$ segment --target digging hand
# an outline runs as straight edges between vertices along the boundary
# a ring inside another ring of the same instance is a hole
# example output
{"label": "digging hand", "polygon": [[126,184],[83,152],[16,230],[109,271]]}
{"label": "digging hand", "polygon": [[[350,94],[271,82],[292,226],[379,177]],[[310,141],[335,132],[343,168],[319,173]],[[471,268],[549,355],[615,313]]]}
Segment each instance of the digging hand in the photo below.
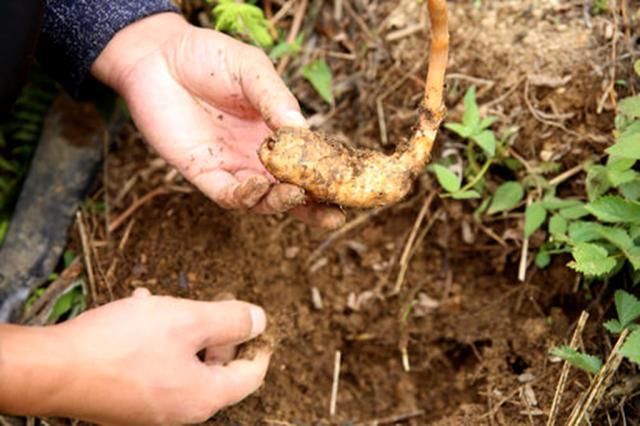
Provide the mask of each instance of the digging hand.
{"label": "digging hand", "polygon": [[[0,324],[0,412],[19,415],[72,417],[100,424],[187,424],[203,422],[221,408],[239,402],[261,386],[270,360],[270,353],[259,352],[253,360],[232,360],[230,348],[256,337],[266,328],[266,318],[263,310],[257,306],[237,301],[202,302],[151,295],[146,289],[138,289],[133,296],[86,312],[69,322],[47,327],[26,327]],[[196,355],[204,349],[203,362]]]}
{"label": "digging hand", "polygon": [[150,144],[200,190],[224,208],[249,210],[262,214],[287,212],[308,223],[328,228],[338,227],[345,221],[341,210],[311,203],[299,187],[278,183],[266,170],[258,158],[257,151],[263,140],[275,129],[287,126],[305,127],[306,123],[295,99],[278,75],[268,57],[260,49],[244,44],[216,31],[194,27],[177,14],[163,13],[140,20],[117,33],[94,63],[91,70],[96,77],[119,92],[126,101],[136,124]]}

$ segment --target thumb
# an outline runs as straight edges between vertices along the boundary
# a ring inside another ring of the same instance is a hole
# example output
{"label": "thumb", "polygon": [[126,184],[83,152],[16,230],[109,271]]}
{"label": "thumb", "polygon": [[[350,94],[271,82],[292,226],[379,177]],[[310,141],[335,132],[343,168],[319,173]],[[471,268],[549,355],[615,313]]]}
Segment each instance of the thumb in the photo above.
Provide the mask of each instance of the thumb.
{"label": "thumb", "polygon": [[298,102],[278,74],[269,58],[260,50],[256,48],[250,48],[249,53],[243,56],[240,63],[240,69],[242,89],[245,96],[255,109],[259,111],[266,123],[273,129],[284,127],[309,127],[300,110]]}

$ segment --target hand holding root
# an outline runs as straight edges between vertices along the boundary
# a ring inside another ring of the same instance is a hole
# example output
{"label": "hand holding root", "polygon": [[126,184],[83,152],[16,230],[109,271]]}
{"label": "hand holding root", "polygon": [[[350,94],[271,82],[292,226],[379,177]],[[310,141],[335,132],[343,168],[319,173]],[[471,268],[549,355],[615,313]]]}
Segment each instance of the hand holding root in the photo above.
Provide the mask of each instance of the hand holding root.
{"label": "hand holding root", "polygon": [[305,189],[314,200],[332,203],[347,207],[369,208],[398,202],[408,193],[415,178],[424,168],[428,160],[439,126],[445,115],[446,109],[443,103],[444,80],[448,57],[448,14],[446,0],[428,0],[432,37],[427,78],[418,123],[410,140],[399,144],[395,153],[389,156],[370,150],[360,150],[345,146],[331,139],[303,128],[283,127],[264,141],[259,150],[260,159],[270,173],[282,182],[293,184]]}

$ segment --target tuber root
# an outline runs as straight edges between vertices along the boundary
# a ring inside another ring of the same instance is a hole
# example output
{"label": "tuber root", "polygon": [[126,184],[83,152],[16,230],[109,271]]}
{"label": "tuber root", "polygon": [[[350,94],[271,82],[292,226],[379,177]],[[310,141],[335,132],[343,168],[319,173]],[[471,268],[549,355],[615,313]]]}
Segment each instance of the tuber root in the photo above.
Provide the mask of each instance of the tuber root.
{"label": "tuber root", "polygon": [[445,74],[447,64],[449,39],[448,28],[448,14],[446,0],[427,0],[431,25],[431,45],[424,97],[420,106],[418,123],[410,140],[399,143],[394,154],[388,155],[375,151],[348,147],[330,138],[303,128],[281,128],[263,142],[258,152],[260,159],[270,173],[282,182],[293,184],[302,187],[314,200],[332,203],[347,207],[369,208],[398,202],[410,191],[413,180],[422,172],[428,160],[439,126],[446,113],[443,97]]}

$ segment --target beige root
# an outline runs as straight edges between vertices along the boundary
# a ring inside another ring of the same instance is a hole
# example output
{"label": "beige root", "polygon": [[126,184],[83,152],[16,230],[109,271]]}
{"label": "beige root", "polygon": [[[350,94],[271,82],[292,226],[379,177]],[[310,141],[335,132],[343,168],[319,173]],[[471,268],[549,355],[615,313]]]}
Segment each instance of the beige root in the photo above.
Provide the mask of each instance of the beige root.
{"label": "beige root", "polygon": [[400,144],[394,154],[388,156],[376,151],[353,149],[309,130],[301,128],[283,128],[278,130],[263,143],[259,151],[259,157],[269,172],[282,182],[290,183],[304,188],[313,199],[349,207],[369,208],[398,202],[410,191],[413,180],[425,169],[439,126],[446,113],[443,97],[445,74],[448,58],[449,35],[448,30],[448,13],[446,0],[428,0],[432,38],[424,97],[420,106],[419,120],[411,139]]}

